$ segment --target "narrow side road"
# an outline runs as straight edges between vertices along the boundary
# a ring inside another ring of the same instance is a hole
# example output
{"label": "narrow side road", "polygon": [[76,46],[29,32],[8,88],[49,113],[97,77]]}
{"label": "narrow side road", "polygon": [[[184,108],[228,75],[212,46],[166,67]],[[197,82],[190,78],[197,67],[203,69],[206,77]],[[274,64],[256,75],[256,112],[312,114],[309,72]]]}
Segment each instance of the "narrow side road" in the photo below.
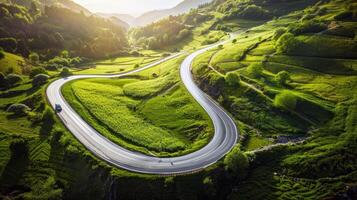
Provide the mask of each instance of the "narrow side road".
{"label": "narrow side road", "polygon": [[69,105],[62,96],[61,91],[62,86],[67,83],[74,80],[89,78],[106,78],[121,77],[141,71],[182,55],[182,53],[176,54],[136,70],[122,74],[110,75],[78,75],[60,79],[49,85],[46,92],[49,102],[53,108],[56,104],[60,104],[63,110],[58,115],[68,129],[87,149],[100,158],[116,166],[130,171],[150,174],[169,175],[189,173],[200,170],[216,162],[220,159],[233,148],[237,141],[238,135],[237,129],[234,122],[228,114],[213,100],[201,90],[196,85],[192,76],[191,69],[192,62],[197,56],[230,40],[217,43],[204,48],[193,53],[186,58],[181,65],[180,74],[183,82],[188,91],[205,110],[212,120],[215,131],[213,138],[205,147],[193,153],[178,157],[166,158],[159,158],[128,150],[112,142],[103,136],[83,120]]}

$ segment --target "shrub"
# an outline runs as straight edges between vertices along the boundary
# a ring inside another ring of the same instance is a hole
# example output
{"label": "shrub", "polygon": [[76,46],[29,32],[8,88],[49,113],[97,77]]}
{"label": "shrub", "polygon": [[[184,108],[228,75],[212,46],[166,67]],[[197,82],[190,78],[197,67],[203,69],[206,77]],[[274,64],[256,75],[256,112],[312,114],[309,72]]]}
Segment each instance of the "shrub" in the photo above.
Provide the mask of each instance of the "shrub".
{"label": "shrub", "polygon": [[237,39],[233,39],[232,42],[234,45],[237,41]]}
{"label": "shrub", "polygon": [[42,85],[46,83],[47,83],[47,82],[49,78],[49,76],[45,74],[39,74],[35,76],[32,82],[33,87],[41,86]]}
{"label": "shrub", "polygon": [[277,83],[281,85],[285,85],[291,78],[290,79],[290,74],[286,71],[281,71],[276,75],[275,79]]}
{"label": "shrub", "polygon": [[63,67],[61,72],[60,75],[62,77],[67,77],[71,75],[72,75],[72,71],[71,73],[68,67]]}
{"label": "shrub", "polygon": [[254,5],[250,5],[246,7],[245,8],[245,9],[237,14],[238,16],[236,17],[247,19],[255,19],[259,20],[270,19],[271,17],[271,16],[267,10],[262,8],[262,7]]}
{"label": "shrub", "polygon": [[139,64],[135,64],[134,67],[135,69],[140,67],[140,65]]}
{"label": "shrub", "polygon": [[325,34],[330,35],[332,35],[344,37],[353,38],[355,37],[355,33],[353,29],[352,28],[348,28],[343,26],[340,26],[336,27],[325,32]]}
{"label": "shrub", "polygon": [[35,77],[36,75],[41,74],[47,74],[46,70],[44,68],[40,67],[35,67],[37,68],[32,68],[29,76],[31,79]]}
{"label": "shrub", "polygon": [[278,40],[285,32],[286,34],[286,29],[282,28],[280,28],[275,31],[273,36],[273,40]]}
{"label": "shrub", "polygon": [[5,56],[5,55],[2,49],[0,47],[0,60],[4,58]]}
{"label": "shrub", "polygon": [[22,81],[22,80],[21,76],[20,76],[16,74],[10,74],[6,76],[6,82],[10,85],[14,85]]}
{"label": "shrub", "polygon": [[23,115],[27,114],[28,111],[30,111],[30,109],[27,105],[23,104],[12,104],[12,105],[8,107],[7,112],[14,113],[12,114],[19,115]]}
{"label": "shrub", "polygon": [[280,93],[281,94],[276,95],[274,101],[274,105],[275,107],[284,109],[289,110],[294,110],[296,107],[297,102],[297,98],[292,92],[285,90]]}
{"label": "shrub", "polygon": [[323,23],[319,22],[315,20],[306,20],[308,21],[304,21],[297,25],[295,24],[290,28],[290,32],[296,35],[299,35],[309,33],[317,33],[327,29],[327,25]]}
{"label": "shrub", "polygon": [[53,123],[55,118],[54,119],[54,114],[51,108],[47,106],[46,107],[42,115],[42,121],[45,122],[49,123]]}
{"label": "shrub", "polygon": [[238,74],[234,72],[230,72],[226,75],[225,79],[226,83],[230,86],[236,86],[240,85],[241,78],[240,78],[239,74]]}
{"label": "shrub", "polygon": [[35,65],[39,63],[39,55],[37,53],[33,52],[29,55],[29,59],[31,63]]}
{"label": "shrub", "polygon": [[338,13],[335,17],[334,15],[334,19],[337,20],[348,20],[353,18],[353,12],[349,11],[345,11]]}
{"label": "shrub", "polygon": [[248,158],[240,149],[238,145],[234,147],[230,153],[228,153],[224,159],[224,161],[225,169],[231,172],[240,178],[244,178],[246,176],[247,170],[249,166],[249,162]]}
{"label": "shrub", "polygon": [[201,75],[204,74],[208,69],[208,64],[200,63],[202,64],[200,64],[196,67],[193,68],[194,75],[195,74]]}
{"label": "shrub", "polygon": [[287,32],[280,37],[277,42],[276,47],[278,53],[282,53],[289,54],[294,51],[294,49],[301,45],[301,42],[295,38],[295,37],[292,33],[288,32]]}
{"label": "shrub", "polygon": [[258,77],[262,75],[263,71],[263,68],[261,64],[259,63],[252,63],[254,64],[250,64],[247,68],[247,71],[250,75],[254,77]]}
{"label": "shrub", "polygon": [[0,46],[6,51],[10,52],[14,52],[17,48],[17,40],[14,38],[1,38],[0,41]]}
{"label": "shrub", "polygon": [[7,85],[6,79],[5,75],[1,72],[0,73],[0,88],[6,87]]}

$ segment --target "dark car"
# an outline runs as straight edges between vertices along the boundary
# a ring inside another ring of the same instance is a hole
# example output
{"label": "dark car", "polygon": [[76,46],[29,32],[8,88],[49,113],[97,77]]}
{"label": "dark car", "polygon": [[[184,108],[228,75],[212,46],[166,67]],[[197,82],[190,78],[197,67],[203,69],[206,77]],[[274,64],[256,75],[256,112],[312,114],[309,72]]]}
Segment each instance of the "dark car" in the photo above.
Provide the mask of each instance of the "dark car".
{"label": "dark car", "polygon": [[55,104],[55,110],[58,114],[59,113],[62,111],[62,108],[60,104]]}

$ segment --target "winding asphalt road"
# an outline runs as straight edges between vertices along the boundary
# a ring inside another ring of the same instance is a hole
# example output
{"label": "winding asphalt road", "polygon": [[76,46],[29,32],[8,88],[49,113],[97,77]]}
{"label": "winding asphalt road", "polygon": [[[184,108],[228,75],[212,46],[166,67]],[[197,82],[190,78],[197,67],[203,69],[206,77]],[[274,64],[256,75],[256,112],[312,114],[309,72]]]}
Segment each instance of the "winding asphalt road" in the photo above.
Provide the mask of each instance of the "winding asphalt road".
{"label": "winding asphalt road", "polygon": [[224,41],[204,48],[193,53],[186,58],[181,65],[180,74],[183,82],[189,92],[205,110],[209,115],[213,122],[215,133],[212,140],[203,148],[193,153],[178,157],[166,158],[158,158],[131,151],[117,145],[103,136],[82,119],[69,105],[65,100],[61,94],[61,87],[70,81],[75,80],[89,78],[108,78],[121,77],[141,71],[182,55],[182,53],[176,54],[136,70],[122,74],[110,75],[78,75],[60,79],[50,84],[46,91],[48,99],[53,108],[56,104],[60,104],[63,110],[58,115],[65,125],[82,144],[95,155],[104,160],[118,167],[131,171],[149,174],[169,175],[182,174],[198,171],[216,162],[220,159],[233,148],[237,141],[238,135],[237,129],[233,120],[218,104],[202,91],[198,87],[195,83],[191,71],[191,66],[194,58],[201,54],[226,42]]}

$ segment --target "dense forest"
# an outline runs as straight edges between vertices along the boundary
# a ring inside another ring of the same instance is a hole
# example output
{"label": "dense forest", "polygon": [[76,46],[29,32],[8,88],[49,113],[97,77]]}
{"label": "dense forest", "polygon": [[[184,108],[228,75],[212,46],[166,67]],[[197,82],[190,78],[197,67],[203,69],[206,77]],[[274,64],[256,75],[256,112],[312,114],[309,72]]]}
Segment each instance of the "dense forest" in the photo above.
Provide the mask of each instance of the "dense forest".
{"label": "dense forest", "polygon": [[46,6],[42,9],[33,1],[28,8],[17,4],[12,4],[4,3],[0,4],[0,46],[6,51],[19,54],[26,57],[32,52],[37,52],[40,56],[46,60],[54,57],[64,50],[68,50],[73,55],[88,58],[102,58],[111,54],[119,54],[127,49],[128,43],[126,37],[125,30],[121,27],[112,21],[94,16],[88,16],[81,12],[75,12],[66,8],[52,6],[50,7]]}

